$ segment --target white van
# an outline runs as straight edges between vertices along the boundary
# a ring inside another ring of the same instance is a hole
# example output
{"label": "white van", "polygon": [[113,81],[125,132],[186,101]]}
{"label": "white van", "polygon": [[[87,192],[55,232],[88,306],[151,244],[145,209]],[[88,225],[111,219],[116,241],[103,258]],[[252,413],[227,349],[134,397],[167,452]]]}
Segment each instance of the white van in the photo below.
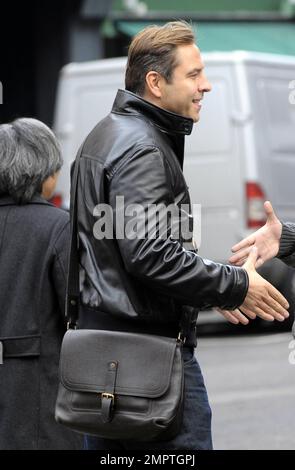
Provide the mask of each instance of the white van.
{"label": "white van", "polygon": [[[192,202],[202,204],[202,234],[199,252],[201,256],[225,263],[230,255],[230,247],[252,230],[260,226],[264,220],[263,201],[270,198],[279,217],[283,220],[295,221],[295,104],[291,96],[295,78],[295,57],[236,51],[228,53],[203,53],[207,76],[213,87],[212,92],[205,95],[200,122],[194,126],[192,134],[186,139],[184,173],[190,190]],[[66,65],[61,71],[57,97],[54,129],[61,143],[65,162],[59,181],[57,190],[65,206],[69,204],[70,165],[81,142],[96,123],[109,113],[118,88],[124,88],[124,76],[126,57]],[[291,286],[289,277],[294,272],[279,262],[274,262],[264,269],[264,274],[270,270],[270,279],[284,291],[284,287]]]}

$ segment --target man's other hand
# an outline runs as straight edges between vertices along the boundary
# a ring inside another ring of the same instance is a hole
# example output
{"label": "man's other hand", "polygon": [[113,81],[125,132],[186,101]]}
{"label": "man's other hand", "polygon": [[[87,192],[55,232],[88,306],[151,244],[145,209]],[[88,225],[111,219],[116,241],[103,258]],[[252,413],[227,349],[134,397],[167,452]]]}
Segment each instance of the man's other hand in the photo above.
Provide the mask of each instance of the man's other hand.
{"label": "man's other hand", "polygon": [[282,230],[282,225],[275,213],[270,202],[266,201],[264,205],[265,212],[267,216],[267,220],[264,226],[232,247],[232,252],[236,253],[230,257],[229,262],[234,265],[241,266],[249,256],[250,250],[254,246],[258,249],[258,256],[256,262],[256,268],[260,267],[264,262],[276,256],[279,250],[279,246]]}
{"label": "man's other hand", "polygon": [[247,260],[242,267],[247,271],[249,279],[249,286],[247,294],[243,303],[239,308],[247,317],[253,319],[257,316],[265,320],[270,321],[277,320],[282,321],[289,316],[287,309],[289,305],[287,301],[280,292],[261,276],[256,272],[255,267],[257,260],[257,248],[253,247],[250,252]]}

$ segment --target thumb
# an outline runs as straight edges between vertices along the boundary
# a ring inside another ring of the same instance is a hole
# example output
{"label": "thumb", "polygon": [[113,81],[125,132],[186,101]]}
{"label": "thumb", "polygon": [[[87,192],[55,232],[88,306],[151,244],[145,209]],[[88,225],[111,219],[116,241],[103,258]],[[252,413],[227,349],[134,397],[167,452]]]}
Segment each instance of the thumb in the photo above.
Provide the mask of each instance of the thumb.
{"label": "thumb", "polygon": [[253,246],[250,251],[248,257],[246,261],[242,267],[245,269],[250,269],[255,270],[255,266],[257,259],[258,255],[258,251],[256,247],[254,246]]}
{"label": "thumb", "polygon": [[265,201],[264,203],[264,207],[267,218],[267,222],[277,222],[277,220],[278,220],[274,211],[271,203],[269,202],[271,201]]}

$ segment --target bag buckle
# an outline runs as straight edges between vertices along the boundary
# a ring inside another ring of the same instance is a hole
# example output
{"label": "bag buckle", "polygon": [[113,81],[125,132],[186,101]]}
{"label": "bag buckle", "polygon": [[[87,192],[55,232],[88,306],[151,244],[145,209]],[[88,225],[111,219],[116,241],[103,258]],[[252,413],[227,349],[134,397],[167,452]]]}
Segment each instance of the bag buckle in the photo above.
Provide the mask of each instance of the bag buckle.
{"label": "bag buckle", "polygon": [[102,393],[101,394],[101,415],[103,423],[107,423],[112,421],[114,408],[114,401],[115,397],[112,393],[104,392]]}
{"label": "bag buckle", "polygon": [[105,392],[103,392],[102,394],[101,392],[101,397],[103,398],[112,399],[110,400],[114,401],[115,397],[113,394]]}
{"label": "bag buckle", "polygon": [[177,339],[177,342],[180,343],[184,344],[186,342],[186,338],[182,332],[179,332]]}

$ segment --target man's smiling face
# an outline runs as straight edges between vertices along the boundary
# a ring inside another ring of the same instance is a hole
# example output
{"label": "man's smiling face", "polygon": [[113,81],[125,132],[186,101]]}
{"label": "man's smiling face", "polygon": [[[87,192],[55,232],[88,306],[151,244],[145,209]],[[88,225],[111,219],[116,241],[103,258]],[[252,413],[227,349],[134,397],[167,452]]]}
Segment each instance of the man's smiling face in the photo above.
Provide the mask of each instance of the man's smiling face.
{"label": "man's smiling face", "polygon": [[176,50],[176,58],[177,64],[173,71],[172,78],[169,84],[162,76],[161,85],[161,96],[159,105],[164,109],[192,119],[195,123],[199,120],[201,107],[201,101],[205,92],[211,91],[211,85],[207,79],[204,72],[204,66],[199,49],[194,43],[190,45],[178,46]]}

